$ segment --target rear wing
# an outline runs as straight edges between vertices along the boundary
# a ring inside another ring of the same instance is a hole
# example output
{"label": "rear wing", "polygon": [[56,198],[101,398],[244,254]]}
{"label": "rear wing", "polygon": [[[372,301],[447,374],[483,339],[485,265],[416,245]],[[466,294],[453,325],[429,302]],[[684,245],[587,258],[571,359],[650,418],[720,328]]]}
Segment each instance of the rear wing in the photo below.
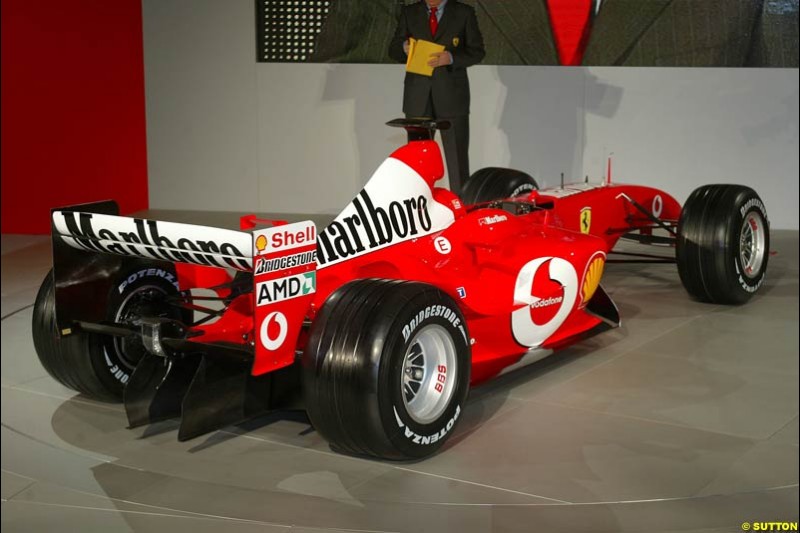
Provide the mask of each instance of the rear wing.
{"label": "rear wing", "polygon": [[74,249],[161,261],[178,262],[248,271],[252,270],[251,233],[189,224],[159,221],[117,216],[118,208],[115,202],[99,202],[52,211],[52,222],[53,238]]}
{"label": "rear wing", "polygon": [[111,200],[56,209],[51,214],[57,325],[60,334],[68,334],[75,322],[98,323],[107,322],[107,296],[121,277],[138,268],[153,269],[179,289],[179,285],[174,265],[178,263],[235,270],[253,274],[252,315],[254,334],[253,350],[255,358],[252,373],[257,375],[290,365],[294,360],[296,343],[316,290],[316,226],[310,221],[288,224],[284,223],[255,231],[238,231],[183,223],[167,222],[120,216],[117,204]]}

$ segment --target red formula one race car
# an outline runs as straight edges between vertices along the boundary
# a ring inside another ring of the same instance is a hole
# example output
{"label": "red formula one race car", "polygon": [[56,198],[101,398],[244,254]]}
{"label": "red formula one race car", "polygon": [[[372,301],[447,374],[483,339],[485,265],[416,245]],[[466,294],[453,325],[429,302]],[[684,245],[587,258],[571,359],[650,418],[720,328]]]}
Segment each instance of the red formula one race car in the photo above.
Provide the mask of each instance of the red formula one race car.
{"label": "red formula one race car", "polygon": [[440,150],[431,135],[447,123],[421,120],[393,120],[390,125],[405,127],[415,139],[389,156],[355,198],[320,232],[312,222],[274,222],[260,229],[254,216],[244,217],[241,231],[117,216],[113,201],[56,209],[52,214],[54,266],[37,295],[33,320],[34,343],[42,364],[58,381],[93,398],[123,400],[131,427],[180,416],[179,439],[187,439],[277,408],[305,408],[314,427],[338,451],[390,459],[419,458],[433,453],[447,440],[463,411],[469,388],[587,336],[619,325],[618,310],[600,284],[608,254],[621,237],[673,247],[681,279],[691,297],[708,302],[742,304],[761,287],[768,262],[769,228],[765,207],[753,189],[734,185],[708,185],[695,190],[683,207],[661,190],[635,185],[583,183],[538,191],[533,178],[516,170],[489,168],[473,174],[463,198],[434,185],[444,174]]}

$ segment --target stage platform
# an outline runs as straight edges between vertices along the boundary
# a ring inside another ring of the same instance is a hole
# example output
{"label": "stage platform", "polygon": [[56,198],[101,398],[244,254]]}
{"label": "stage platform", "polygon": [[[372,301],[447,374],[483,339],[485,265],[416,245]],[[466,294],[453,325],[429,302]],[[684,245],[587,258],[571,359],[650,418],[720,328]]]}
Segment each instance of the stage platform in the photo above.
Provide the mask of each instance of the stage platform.
{"label": "stage platform", "polygon": [[[439,454],[420,462],[392,463],[334,454],[301,412],[280,412],[186,442],[178,442],[175,421],[129,431],[122,406],[92,401],[54,382],[39,364],[31,338],[32,302],[50,263],[49,237],[2,235],[2,527],[14,531],[173,531],[283,532],[288,531],[454,532],[521,531],[547,532],[742,531],[741,523],[798,521],[798,231],[774,231],[768,276],[764,289],[747,306],[727,307],[693,302],[682,288],[674,265],[608,265],[603,285],[619,306],[623,326],[586,341],[472,391],[456,433]],[[236,214],[152,211],[149,217],[236,227]]]}

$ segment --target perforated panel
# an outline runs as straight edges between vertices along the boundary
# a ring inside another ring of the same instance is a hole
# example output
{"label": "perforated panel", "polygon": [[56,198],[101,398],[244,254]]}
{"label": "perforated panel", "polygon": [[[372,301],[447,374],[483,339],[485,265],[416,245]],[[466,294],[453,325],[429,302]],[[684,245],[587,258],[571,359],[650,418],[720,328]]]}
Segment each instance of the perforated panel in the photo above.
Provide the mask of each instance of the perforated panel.
{"label": "perforated panel", "polygon": [[259,62],[303,62],[309,59],[314,50],[315,41],[330,10],[332,0],[258,0],[257,4],[257,26],[258,44],[257,57]]}

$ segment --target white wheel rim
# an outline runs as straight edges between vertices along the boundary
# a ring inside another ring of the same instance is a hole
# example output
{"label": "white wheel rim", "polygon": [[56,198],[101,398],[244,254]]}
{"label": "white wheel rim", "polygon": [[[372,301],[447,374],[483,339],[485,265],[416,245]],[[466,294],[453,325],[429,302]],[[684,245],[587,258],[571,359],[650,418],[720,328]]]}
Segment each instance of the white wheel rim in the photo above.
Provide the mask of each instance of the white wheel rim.
{"label": "white wheel rim", "polygon": [[757,212],[751,211],[745,217],[740,231],[739,250],[740,262],[745,276],[751,279],[756,277],[760,274],[766,252],[766,228],[762,217]]}
{"label": "white wheel rim", "polygon": [[412,339],[404,357],[401,378],[402,395],[406,410],[414,421],[421,424],[431,423],[440,417],[448,405],[454,393],[457,379],[456,356],[456,348],[451,336],[445,328],[437,324],[429,324],[421,329]]}
{"label": "white wheel rim", "polygon": [[[122,323],[132,324],[136,325],[136,318],[141,318],[137,316],[133,317],[130,314],[129,306],[135,298],[141,297],[142,293],[149,291],[156,291],[166,295],[166,291],[161,287],[154,285],[143,285],[138,287],[125,297],[123,301],[119,306],[115,315],[115,322]],[[123,347],[123,340],[118,337],[113,337],[113,346],[115,353],[120,363],[130,371],[133,371],[138,364],[139,360],[130,359]]]}

